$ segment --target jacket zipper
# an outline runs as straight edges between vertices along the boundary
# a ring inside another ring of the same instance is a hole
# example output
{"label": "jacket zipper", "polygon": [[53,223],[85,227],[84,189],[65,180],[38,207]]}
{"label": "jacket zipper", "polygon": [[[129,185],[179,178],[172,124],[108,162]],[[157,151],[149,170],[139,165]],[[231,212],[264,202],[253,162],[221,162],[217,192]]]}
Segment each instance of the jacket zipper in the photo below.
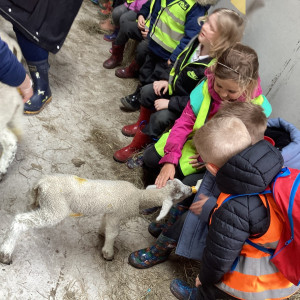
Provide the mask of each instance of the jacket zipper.
{"label": "jacket zipper", "polygon": [[1,11],[12,20],[16,23],[25,31],[35,40],[38,42],[39,42],[39,39],[29,31],[21,24],[16,20],[9,14],[1,8],[0,9]]}

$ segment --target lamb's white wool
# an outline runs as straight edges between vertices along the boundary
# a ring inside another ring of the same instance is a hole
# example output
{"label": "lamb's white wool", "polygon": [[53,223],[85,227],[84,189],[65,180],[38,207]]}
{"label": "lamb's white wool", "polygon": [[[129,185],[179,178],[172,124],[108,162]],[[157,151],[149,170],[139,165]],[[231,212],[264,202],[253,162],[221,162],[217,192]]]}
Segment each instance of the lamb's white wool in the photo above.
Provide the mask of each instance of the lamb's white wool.
{"label": "lamb's white wool", "polygon": [[22,99],[16,88],[8,86],[0,82],[0,100],[1,104],[0,115],[0,143],[2,147],[2,152],[0,160],[0,181],[5,173],[6,174],[8,168],[15,156],[17,150],[17,146],[18,136],[20,135],[22,126],[21,125],[22,118],[23,112],[23,104]]}
{"label": "lamb's white wool", "polygon": [[[114,253],[114,242],[119,232],[119,228],[120,222],[134,216],[138,215],[140,209],[163,205],[165,201],[172,204],[178,203],[193,193],[191,187],[185,185],[177,179],[168,181],[165,187],[158,189],[151,186],[144,190],[139,189],[132,184],[126,181],[94,180],[90,180],[71,175],[56,174],[54,175],[46,175],[41,178],[34,187],[32,192],[36,204],[40,206],[37,210],[16,215],[13,222],[4,239],[3,243],[0,248],[0,262],[5,263],[10,263],[12,254],[18,237],[20,233],[30,228],[38,228],[55,225],[68,216],[81,214],[85,216],[100,214],[104,214],[105,234],[105,241],[102,251],[103,257],[108,260],[113,259]],[[167,214],[168,210],[163,213]]]}
{"label": "lamb's white wool", "polygon": [[[0,160],[0,181],[7,170],[15,156],[17,149],[17,144],[18,136],[20,135],[22,126],[21,127],[21,123],[23,112],[23,104],[21,96],[15,87],[11,87],[4,84],[0,82],[0,100],[1,104],[0,113],[0,143],[2,147],[2,154]],[[21,61],[22,55],[20,48],[15,40],[11,38],[6,34],[0,30],[0,38],[5,41],[8,45],[11,51],[14,52],[18,59]]]}

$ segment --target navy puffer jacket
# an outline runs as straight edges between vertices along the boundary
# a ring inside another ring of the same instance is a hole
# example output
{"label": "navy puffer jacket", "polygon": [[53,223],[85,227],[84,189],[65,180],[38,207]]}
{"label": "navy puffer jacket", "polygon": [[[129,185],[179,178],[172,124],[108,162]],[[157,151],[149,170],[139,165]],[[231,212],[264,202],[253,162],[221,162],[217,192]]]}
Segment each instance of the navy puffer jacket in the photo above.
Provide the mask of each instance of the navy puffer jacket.
{"label": "navy puffer jacket", "polygon": [[59,51],[68,33],[81,5],[83,0],[26,0],[0,0],[0,14],[17,28],[25,36],[31,41],[50,52],[55,53]]}
{"label": "navy puffer jacket", "polygon": [[[229,272],[236,258],[239,254],[246,239],[255,235],[261,235],[265,233],[269,225],[269,214],[258,196],[247,196],[243,195],[233,199],[227,202],[217,209],[212,216],[212,221],[208,233],[206,244],[206,248],[204,249],[201,270],[199,276],[200,280],[203,285],[211,285],[220,281],[225,273]],[[216,178],[216,182],[220,191],[229,194],[245,194],[261,192],[266,188],[281,169],[283,165],[283,159],[281,153],[268,142],[263,140],[254,145],[249,147],[237,155],[231,158],[218,172]]]}

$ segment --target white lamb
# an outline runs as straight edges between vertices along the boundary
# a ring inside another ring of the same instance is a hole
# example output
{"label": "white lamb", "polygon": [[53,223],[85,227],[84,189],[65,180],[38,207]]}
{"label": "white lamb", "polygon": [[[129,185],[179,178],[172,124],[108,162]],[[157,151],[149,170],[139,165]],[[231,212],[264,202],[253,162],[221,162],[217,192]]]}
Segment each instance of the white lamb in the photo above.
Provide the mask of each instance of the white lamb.
{"label": "white lamb", "polygon": [[112,260],[114,255],[114,242],[119,233],[119,226],[121,221],[140,214],[138,210],[163,205],[157,220],[159,220],[166,216],[172,205],[181,201],[195,192],[195,189],[185,185],[177,179],[168,181],[164,188],[158,189],[154,185],[142,190],[137,188],[131,183],[126,181],[92,180],[85,179],[72,175],[54,174],[56,175],[45,175],[37,182],[32,191],[34,198],[35,204],[40,205],[39,209],[32,211],[16,215],[9,230],[8,231],[0,248],[0,262],[7,264],[12,262],[11,258],[18,238],[20,233],[32,228],[38,228],[55,225],[64,219],[68,216],[77,215],[89,216],[99,214],[104,214],[105,234],[105,241],[102,251],[103,257],[107,260]]}
{"label": "white lamb", "polygon": [[[0,101],[1,105],[0,114],[0,143],[2,147],[2,154],[0,160],[0,181],[6,173],[9,166],[14,159],[17,149],[17,142],[20,135],[22,126],[23,104],[22,98],[16,88],[8,86],[0,82]],[[0,31],[0,38],[7,43],[11,51],[14,52],[18,59],[21,60],[22,56],[21,50],[15,40],[11,38],[6,34]]]}
{"label": "white lamb", "polygon": [[2,147],[2,152],[0,160],[0,181],[6,173],[9,166],[14,159],[15,155],[17,151],[17,146],[18,138],[20,135],[22,126],[23,104],[22,99],[16,88],[8,86],[0,82],[0,101],[1,105],[0,114],[0,143]]}

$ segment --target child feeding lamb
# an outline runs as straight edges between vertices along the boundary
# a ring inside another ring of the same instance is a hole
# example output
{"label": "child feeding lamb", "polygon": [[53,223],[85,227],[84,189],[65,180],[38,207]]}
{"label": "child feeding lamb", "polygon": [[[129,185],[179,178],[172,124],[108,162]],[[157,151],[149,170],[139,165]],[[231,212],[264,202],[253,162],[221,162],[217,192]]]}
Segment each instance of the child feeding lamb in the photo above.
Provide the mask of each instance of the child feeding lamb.
{"label": "child feeding lamb", "polygon": [[163,205],[160,214],[157,218],[158,221],[166,216],[172,205],[177,203],[196,192],[199,182],[196,187],[192,187],[185,185],[177,179],[168,181],[165,187],[157,189],[155,185],[149,186],[144,190],[139,189],[129,182],[125,181],[101,180],[90,180],[71,175],[56,174],[54,175],[44,175],[33,188],[32,193],[35,204],[40,207],[33,211],[17,214],[14,219],[6,235],[0,248],[0,262],[7,264],[12,263],[12,256],[19,234],[31,228],[40,228],[57,224],[68,216],[77,215],[89,216],[100,214],[104,215],[105,233],[105,241],[102,250],[103,257],[107,260],[112,260],[114,256],[114,242],[119,233],[119,226],[121,221],[140,214],[138,210]]}

